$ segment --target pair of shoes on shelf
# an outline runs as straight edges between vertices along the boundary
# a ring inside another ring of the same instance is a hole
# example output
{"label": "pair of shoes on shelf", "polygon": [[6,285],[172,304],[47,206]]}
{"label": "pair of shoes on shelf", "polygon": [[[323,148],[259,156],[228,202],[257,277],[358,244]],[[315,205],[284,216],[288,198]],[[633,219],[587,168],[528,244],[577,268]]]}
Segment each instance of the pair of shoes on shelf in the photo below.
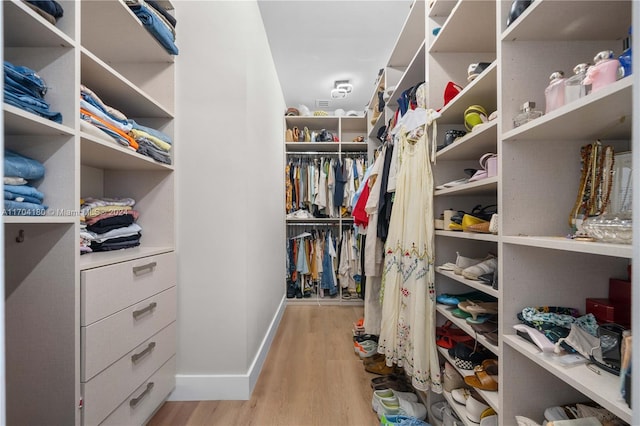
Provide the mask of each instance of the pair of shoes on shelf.
{"label": "pair of shoes on shelf", "polygon": [[484,302],[467,300],[459,303],[458,308],[470,314],[472,319],[467,318],[467,322],[479,324],[484,322],[489,319],[489,315],[494,315],[498,313],[498,302]]}
{"label": "pair of shoes on shelf", "polygon": [[466,376],[464,379],[466,384],[475,388],[487,391],[498,391],[498,361],[490,358],[482,361],[481,365],[474,367],[474,375]]}
{"label": "pair of shoes on shelf", "polygon": [[458,306],[459,303],[468,300],[491,301],[495,300],[494,298],[480,291],[472,291],[465,293],[460,294],[456,294],[442,293],[436,297],[436,302],[442,304],[453,306]]}
{"label": "pair of shoes on shelf", "polygon": [[497,270],[498,265],[496,257],[490,255],[489,257],[476,264],[469,266],[461,271],[461,275],[465,278],[472,280],[479,280],[479,277],[486,274],[493,273]]}
{"label": "pair of shoes on shelf", "polygon": [[372,408],[377,413],[379,418],[390,416],[403,415],[413,417],[422,420],[426,419],[427,412],[426,408],[422,403],[418,402],[418,398],[416,394],[409,392],[400,392],[389,389],[384,390],[375,390],[372,397]]}
{"label": "pair of shoes on shelf", "polygon": [[476,391],[469,391],[465,389],[456,389],[451,393],[454,400],[466,406],[466,414],[468,419],[472,422],[478,424],[482,424],[483,419],[493,416],[495,417],[485,422],[485,424],[492,424],[491,421],[497,421],[496,413]]}

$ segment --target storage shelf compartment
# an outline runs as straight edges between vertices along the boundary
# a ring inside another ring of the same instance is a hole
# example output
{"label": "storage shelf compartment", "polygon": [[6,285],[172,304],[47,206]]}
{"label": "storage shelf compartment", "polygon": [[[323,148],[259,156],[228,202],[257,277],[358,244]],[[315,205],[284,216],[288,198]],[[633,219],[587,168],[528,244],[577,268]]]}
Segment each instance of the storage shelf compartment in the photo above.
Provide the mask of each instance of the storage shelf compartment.
{"label": "storage shelf compartment", "polygon": [[457,0],[437,0],[430,2],[432,3],[429,10],[428,17],[445,17],[449,15],[458,2]]}
{"label": "storage shelf compartment", "polygon": [[441,190],[437,190],[434,192],[434,196],[449,195],[483,195],[497,192],[498,177],[492,177],[469,183],[463,184],[458,186]]}
{"label": "storage shelf compartment", "polygon": [[[366,151],[367,122],[365,116],[349,117],[345,116],[340,118],[340,126],[339,137],[341,142],[341,146],[343,150],[354,144],[354,149],[349,150],[358,150],[357,144],[364,145]],[[363,136],[366,140],[361,143],[353,143],[352,140],[358,136]]]}
{"label": "storage shelf compartment", "polygon": [[534,345],[515,335],[502,335],[502,341],[523,355],[571,386],[616,415],[626,422],[631,422],[631,410],[622,399],[619,392],[620,384],[619,377],[606,372],[598,375],[584,365],[575,366],[566,368],[553,361],[553,356],[546,356]]}
{"label": "storage shelf compartment", "polygon": [[407,66],[413,57],[419,45],[425,38],[425,0],[415,0],[412,4],[411,9],[407,17],[392,51],[388,62],[388,66],[393,67],[402,67]]}
{"label": "storage shelf compartment", "polygon": [[91,25],[82,25],[82,31],[81,38],[83,46],[105,61],[114,63],[173,62],[174,56],[169,54],[160,44],[146,29],[131,10],[121,1],[90,1],[82,3],[81,12],[81,22],[91,22]]}
{"label": "storage shelf compartment", "polygon": [[139,154],[132,150],[117,144],[114,140],[103,139],[86,133],[81,133],[81,144],[80,148],[81,164],[98,168],[114,170],[173,170],[173,166],[161,163],[154,160],[150,157]]}
{"label": "storage shelf compartment", "polygon": [[476,160],[486,153],[490,152],[497,153],[497,119],[485,125],[481,126],[478,130],[468,132],[465,136],[458,138],[450,145],[437,152],[436,157],[438,161],[461,160]]}
{"label": "storage shelf compartment", "polygon": [[508,131],[503,134],[503,141],[534,140],[564,140],[607,139],[627,139],[631,137],[632,115],[632,78],[624,78],[582,98],[572,102],[521,126]]}
{"label": "storage shelf compartment", "polygon": [[[72,224],[76,223],[78,215],[72,215],[76,211],[67,210],[68,215],[46,216],[3,216],[3,222],[7,224]],[[55,208],[53,211],[56,212]]]}
{"label": "storage shelf compartment", "polygon": [[463,329],[465,333],[475,338],[481,344],[487,349],[494,353],[495,355],[499,356],[499,348],[490,343],[483,335],[479,334],[476,335],[476,333],[466,321],[466,320],[455,317],[450,311],[448,306],[439,304],[436,307],[436,311],[441,314],[447,319],[453,323],[459,328]]}
{"label": "storage shelf compartment", "polygon": [[[626,37],[631,20],[631,1],[588,1],[577,3],[570,1],[536,0],[502,33],[502,41],[524,40],[532,41],[573,40],[618,40]],[[571,25],[567,25],[567,17],[571,17]]]}
{"label": "storage shelf compartment", "polygon": [[[368,148],[366,141],[364,142],[351,142],[347,141],[340,143],[340,147],[343,155],[348,156],[351,154],[361,154],[367,152]],[[367,132],[363,132],[363,135]]]}
{"label": "storage shelf compartment", "polygon": [[317,131],[323,129],[332,132],[338,132],[340,117],[334,116],[288,116],[284,118],[288,128],[291,128],[296,125],[301,131],[304,127],[308,127],[309,131]]}
{"label": "storage shelf compartment", "polygon": [[498,237],[497,235],[481,233],[466,232],[447,230],[436,230],[435,233],[438,236],[475,240],[494,242],[498,242]]}
{"label": "storage shelf compartment", "polygon": [[4,117],[4,135],[33,135],[56,136],[70,136],[74,134],[74,129],[37,115],[11,105],[3,103]]}
{"label": "storage shelf compartment", "polygon": [[394,91],[391,95],[387,104],[388,105],[392,100],[394,105],[397,105],[396,99],[398,98],[399,94],[412,87],[416,84],[424,81],[425,75],[425,56],[424,41],[415,53],[409,65],[402,75]]}
{"label": "storage shelf compartment", "polygon": [[616,244],[593,242],[577,241],[569,239],[565,237],[541,236],[506,236],[501,239],[504,243],[566,251],[616,257],[627,258],[631,259],[633,252],[632,245]]}
{"label": "storage shelf compartment", "polygon": [[[477,391],[488,404],[497,412],[499,412],[499,395],[498,391],[487,391],[476,388],[472,388]],[[454,361],[450,356],[447,349],[437,346],[438,350],[441,355],[464,377],[469,376],[474,376],[474,370],[464,370],[456,367]],[[468,420],[465,414],[465,420],[469,421]]]}
{"label": "storage shelf compartment", "polygon": [[487,110],[487,114],[491,114],[497,107],[496,99],[497,97],[497,64],[495,60],[490,66],[486,69],[467,86],[441,110],[441,117],[437,119],[438,124],[460,124],[464,122],[464,111],[471,105],[481,105]]}
{"label": "storage shelf compartment", "polygon": [[90,253],[80,256],[79,269],[82,270],[86,270],[123,262],[134,260],[139,258],[168,253],[174,251],[174,247],[148,247],[141,246],[132,248],[120,250],[104,252],[98,252]]}
{"label": "storage shelf compartment", "polygon": [[459,1],[453,9],[445,23],[429,48],[429,52],[496,52],[496,22],[495,9],[496,1]]}
{"label": "storage shelf compartment", "polygon": [[499,299],[499,291],[492,288],[491,286],[480,281],[476,281],[467,279],[460,275],[458,275],[451,271],[446,271],[441,269],[440,267],[436,267],[436,272],[439,274],[461,283],[469,287],[473,288],[491,296]]}
{"label": "storage shelf compartment", "polygon": [[[20,1],[10,0],[12,1],[3,1],[4,41],[4,47],[73,47],[75,43],[72,38],[37,14],[24,3]],[[65,9],[65,14],[70,12]]]}
{"label": "storage shelf compartment", "polygon": [[[137,117],[173,118],[173,112],[156,101],[95,55],[83,48],[81,52],[81,82],[94,92],[108,105],[121,111],[130,118]],[[88,2],[92,3],[115,3],[113,2]]]}

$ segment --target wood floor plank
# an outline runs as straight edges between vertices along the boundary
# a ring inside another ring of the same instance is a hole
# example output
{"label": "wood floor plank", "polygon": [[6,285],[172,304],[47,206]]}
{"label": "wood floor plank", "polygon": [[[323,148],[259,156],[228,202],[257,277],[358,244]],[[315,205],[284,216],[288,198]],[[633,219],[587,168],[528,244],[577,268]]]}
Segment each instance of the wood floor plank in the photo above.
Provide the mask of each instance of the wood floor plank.
{"label": "wood floor plank", "polygon": [[250,400],[246,401],[220,401],[166,402],[149,422],[148,426],[312,426],[341,425],[366,426],[380,424],[377,415],[372,411],[370,379],[377,376],[365,372],[361,360],[354,354],[351,331],[352,323],[363,316],[363,308],[358,306],[330,306],[295,305],[287,307]]}

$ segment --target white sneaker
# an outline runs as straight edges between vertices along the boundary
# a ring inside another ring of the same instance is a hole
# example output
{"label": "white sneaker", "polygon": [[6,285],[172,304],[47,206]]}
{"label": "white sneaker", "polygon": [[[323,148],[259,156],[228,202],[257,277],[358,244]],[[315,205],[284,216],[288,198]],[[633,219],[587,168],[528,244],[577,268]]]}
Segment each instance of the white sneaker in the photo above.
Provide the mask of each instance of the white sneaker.
{"label": "white sneaker", "polygon": [[458,275],[462,275],[463,270],[471,266],[478,264],[484,260],[484,258],[476,259],[462,256],[456,251],[457,256],[455,266],[453,272]]}
{"label": "white sneaker", "polygon": [[[417,395],[411,392],[401,392],[390,389],[385,389],[381,390],[377,390],[373,392],[372,401],[372,408],[380,417],[382,414],[382,401],[387,411],[398,410],[400,409],[399,402],[401,400],[415,402],[419,401]],[[393,414],[388,412],[385,414]]]}
{"label": "white sneaker", "polygon": [[478,280],[478,277],[481,275],[493,273],[496,271],[498,265],[497,258],[491,257],[477,264],[468,267],[462,271],[462,276],[468,279],[473,280]]}

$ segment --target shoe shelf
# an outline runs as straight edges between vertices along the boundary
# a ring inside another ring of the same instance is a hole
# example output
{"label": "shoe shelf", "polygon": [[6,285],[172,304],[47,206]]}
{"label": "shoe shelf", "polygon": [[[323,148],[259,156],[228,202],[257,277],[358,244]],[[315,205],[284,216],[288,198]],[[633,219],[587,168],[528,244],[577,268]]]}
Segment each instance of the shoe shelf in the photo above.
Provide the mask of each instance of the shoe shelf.
{"label": "shoe shelf", "polygon": [[483,346],[499,357],[499,347],[492,344],[482,335],[475,332],[472,327],[468,324],[466,320],[456,317],[450,312],[453,307],[449,307],[441,304],[437,304],[436,311],[441,314],[447,319],[454,323],[458,327],[462,329],[469,335],[473,337]]}
{"label": "shoe shelf", "polygon": [[4,120],[4,135],[26,135],[49,136],[71,136],[75,133],[73,129],[63,124],[59,124],[55,122],[16,107],[5,103],[3,104]]}
{"label": "shoe shelf", "polygon": [[[578,41],[589,40],[613,40],[622,39],[626,36],[631,14],[630,1],[583,1],[578,5],[572,1],[536,0],[507,28],[502,32],[501,41],[537,41],[570,40]],[[510,2],[503,2],[500,22],[506,24]],[[566,16],[570,16],[580,25],[567,25]],[[607,19],[601,19],[604,15]]]}
{"label": "shoe shelf", "polygon": [[515,335],[502,335],[502,343],[511,347],[547,371],[551,373],[583,394],[607,409],[626,422],[630,423],[632,418],[632,411],[622,399],[619,392],[620,384],[619,377],[604,371],[597,374],[584,364],[571,367],[565,367],[560,364],[553,355],[545,355],[534,345]]}
{"label": "shoe shelf", "polygon": [[461,404],[454,400],[450,392],[443,391],[444,398],[449,404],[452,409],[461,420],[465,426],[473,426],[478,425],[467,418],[467,413],[466,406]]}
{"label": "shoe shelf", "polygon": [[497,152],[497,121],[495,120],[481,126],[477,126],[477,130],[474,129],[472,132],[468,132],[465,136],[458,138],[450,145],[437,152],[436,157],[438,161],[444,160],[449,161],[474,159],[479,160],[482,155],[489,152]]}
{"label": "shoe shelf", "polygon": [[498,176],[495,177],[487,178],[472,182],[441,190],[434,190],[434,196],[451,195],[479,195],[496,194],[498,182]]}
{"label": "shoe shelf", "polygon": [[460,0],[451,11],[440,31],[429,47],[429,53],[446,52],[495,52],[496,42],[496,32],[495,1],[466,1]]}
{"label": "shoe shelf", "polygon": [[[474,388],[491,407],[497,412],[499,412],[499,395],[498,391],[487,391],[476,388]],[[454,361],[450,356],[447,349],[438,346],[438,350],[441,355],[464,377],[469,376],[474,376],[474,370],[464,370],[459,368],[455,365]],[[468,420],[466,416],[466,409],[464,418]]]}
{"label": "shoe shelf", "polygon": [[569,239],[565,237],[541,236],[503,236],[502,241],[506,244],[510,244],[534,247],[597,255],[607,256],[631,259],[633,255],[633,250],[632,245],[577,241]]}
{"label": "shoe shelf", "polygon": [[[624,78],[584,97],[572,102],[514,129],[512,123],[503,123],[503,128],[512,128],[502,135],[503,141],[508,142],[527,140],[574,140],[613,139],[630,138],[632,122],[632,78]],[[597,119],[590,119],[590,117],[597,117]]]}
{"label": "shoe shelf", "polygon": [[442,270],[442,269],[436,266],[436,273],[444,276],[487,294],[496,298],[500,297],[499,296],[499,290],[493,289],[491,285],[486,284],[480,281],[471,280],[467,279],[460,275],[458,275],[451,271]]}
{"label": "shoe shelf", "polygon": [[[491,65],[486,69],[469,84],[440,111],[441,117],[437,120],[439,124],[460,124],[464,122],[464,111],[471,105],[480,105],[484,107],[489,115],[497,108],[496,98],[497,88],[497,64],[494,59]],[[466,67],[475,60],[470,59],[463,68],[466,72]],[[473,2],[461,2],[464,3],[475,3]],[[478,58],[474,61],[478,63]]]}
{"label": "shoe shelf", "polygon": [[441,236],[454,238],[458,238],[483,241],[496,242],[499,240],[497,235],[481,233],[466,232],[446,230],[436,230],[435,233],[437,236]]}

